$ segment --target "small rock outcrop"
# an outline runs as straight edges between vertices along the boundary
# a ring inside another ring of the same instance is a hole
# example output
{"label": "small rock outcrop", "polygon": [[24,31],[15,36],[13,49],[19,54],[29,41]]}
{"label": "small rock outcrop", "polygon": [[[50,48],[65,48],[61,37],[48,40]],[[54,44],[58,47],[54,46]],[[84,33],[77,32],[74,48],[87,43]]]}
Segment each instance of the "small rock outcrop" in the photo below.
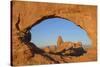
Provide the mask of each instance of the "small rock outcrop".
{"label": "small rock outcrop", "polygon": [[85,49],[82,47],[82,43],[80,42],[75,43],[71,42],[64,42],[61,36],[58,36],[57,42],[57,46],[52,46],[46,47],[43,49],[45,52],[57,55],[61,55],[70,56],[80,56],[84,54],[85,53],[86,53]]}
{"label": "small rock outcrop", "polygon": [[63,42],[63,40],[61,36],[58,36],[57,43],[57,47],[60,47]]}

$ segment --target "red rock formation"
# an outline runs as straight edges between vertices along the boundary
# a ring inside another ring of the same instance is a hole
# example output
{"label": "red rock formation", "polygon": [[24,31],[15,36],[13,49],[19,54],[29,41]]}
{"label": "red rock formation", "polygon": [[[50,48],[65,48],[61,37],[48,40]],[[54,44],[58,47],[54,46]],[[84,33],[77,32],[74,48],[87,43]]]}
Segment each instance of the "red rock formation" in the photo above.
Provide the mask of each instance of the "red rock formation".
{"label": "red rock formation", "polygon": [[63,42],[63,40],[61,36],[58,36],[57,43],[57,47],[60,47]]}
{"label": "red rock formation", "polygon": [[50,51],[53,52],[56,50],[56,46],[54,45],[50,46],[49,47]]}
{"label": "red rock formation", "polygon": [[50,52],[50,49],[47,47],[46,47],[42,49],[44,50],[44,51],[48,53]]}
{"label": "red rock formation", "polygon": [[78,43],[74,43],[73,47],[76,48],[82,47],[82,43],[80,42],[76,42]]}
{"label": "red rock formation", "polygon": [[[97,26],[96,21],[97,23],[97,12],[96,14],[97,10],[97,7],[95,6],[90,6],[88,5],[84,6],[80,5],[76,5],[56,4],[42,3],[34,2],[36,3],[28,2],[23,2],[17,1],[13,1],[12,4],[12,8],[11,6],[12,12],[12,21],[11,19],[12,27],[12,57],[13,55],[12,59],[14,59],[10,62],[12,62],[12,65],[19,65],[36,64],[41,64],[48,63],[48,64],[53,62],[54,63],[56,62],[51,61],[49,58],[45,58],[45,56],[43,56],[40,54],[35,54],[35,58],[33,57],[29,57],[31,56],[31,52],[27,46],[26,45],[28,44],[24,44],[19,41],[17,37],[19,37],[19,35],[17,35],[16,23],[18,19],[19,13],[20,15],[20,20],[19,27],[21,31],[22,31],[29,27],[33,25],[36,25],[37,24],[39,20],[47,18],[49,16],[53,17],[55,16],[60,17],[66,19],[68,19],[72,21],[77,25],[86,31],[90,38],[92,42],[92,49],[90,50],[94,50],[92,52],[88,50],[89,53],[83,57],[79,58],[70,59],[70,62],[76,62],[74,61],[78,62],[82,60],[80,59],[82,59],[89,57],[87,58],[91,57],[90,60],[96,60],[97,56],[96,50],[97,48],[96,49],[97,43],[97,29],[96,31]],[[62,41],[58,44],[61,45]],[[89,60],[85,59],[84,61],[88,61]],[[68,60],[68,57],[64,57],[65,59],[67,58]],[[56,55],[54,58],[56,59]],[[63,46],[60,47],[63,48]],[[66,44],[68,43],[63,43]],[[36,59],[39,58],[41,59]],[[52,15],[54,16],[51,16]],[[45,16],[47,17],[44,17]]]}

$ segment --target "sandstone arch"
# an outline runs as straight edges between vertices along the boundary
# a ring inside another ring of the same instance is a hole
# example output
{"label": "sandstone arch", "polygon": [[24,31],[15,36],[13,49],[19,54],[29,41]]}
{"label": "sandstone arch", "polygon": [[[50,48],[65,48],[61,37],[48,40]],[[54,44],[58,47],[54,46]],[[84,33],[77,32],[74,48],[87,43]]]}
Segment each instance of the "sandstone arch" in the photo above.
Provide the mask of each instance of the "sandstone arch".
{"label": "sandstone arch", "polygon": [[[11,6],[12,6],[11,8],[12,14],[11,18],[12,16],[11,22],[12,20],[11,24],[12,22],[12,37],[13,35],[12,40],[12,53],[14,57],[17,56],[18,56],[18,59],[21,59],[20,53],[21,54],[23,53],[24,55],[24,51],[27,51],[23,48],[27,48],[27,46],[23,46],[19,45],[22,44],[17,38],[16,31],[17,33],[16,25],[15,27],[17,20],[18,22],[18,17],[20,13],[20,20],[19,27],[21,31],[25,31],[30,30],[32,26],[36,25],[40,20],[44,20],[42,19],[44,18],[57,17],[63,18],[69,20],[73,22],[80,27],[86,31],[88,35],[92,42],[92,48],[96,49],[95,50],[96,53],[97,41],[97,37],[96,39],[97,33],[97,29],[96,31],[97,25],[97,15],[96,11],[97,13],[97,8],[96,6],[84,5],[73,5],[69,4],[71,5],[65,4],[59,4],[51,3],[53,4],[47,3],[43,3],[37,2],[31,3],[33,2],[12,1]],[[21,52],[16,51],[19,49],[17,49],[19,46],[21,49],[21,46],[24,50],[21,51],[23,52],[19,51]],[[14,59],[13,62],[14,60],[13,64],[17,65],[18,60]],[[19,66],[21,64],[25,64],[25,63],[29,64],[27,62],[23,63],[23,62],[19,60],[20,62]],[[23,61],[25,60],[22,56]],[[27,58],[25,54],[24,56]],[[27,52],[30,53],[30,52],[31,51]],[[28,56],[30,55],[28,54],[27,54]],[[96,54],[95,57],[96,59]]]}
{"label": "sandstone arch", "polygon": [[[22,30],[32,25],[33,23],[33,25],[37,23],[37,21],[46,16],[52,17],[55,16],[71,20],[73,22],[81,27],[85,30],[86,30],[88,34],[92,41],[93,45],[93,47],[96,47],[96,34],[97,36],[96,31],[96,25],[97,27],[96,23],[97,19],[96,21],[96,7],[94,6],[88,6],[72,5],[65,5],[65,4],[61,6],[59,5],[61,4],[58,4],[54,5],[56,4],[43,3],[39,3],[35,2],[37,3],[25,2],[18,2],[11,4],[13,5],[12,9],[13,11],[13,15],[14,19],[13,20],[13,24],[15,24],[15,21],[17,21],[18,14],[20,13],[21,17],[21,22],[19,26],[20,26],[21,30]],[[14,26],[16,25],[12,25]],[[35,8],[32,8],[33,7]]]}

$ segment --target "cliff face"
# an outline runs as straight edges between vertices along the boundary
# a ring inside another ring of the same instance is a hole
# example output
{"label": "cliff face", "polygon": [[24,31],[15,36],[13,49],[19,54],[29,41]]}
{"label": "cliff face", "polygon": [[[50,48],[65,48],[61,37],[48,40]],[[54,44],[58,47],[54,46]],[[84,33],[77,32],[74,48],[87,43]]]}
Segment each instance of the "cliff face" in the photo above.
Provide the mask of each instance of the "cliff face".
{"label": "cliff face", "polygon": [[[96,21],[97,23],[97,16],[96,12],[97,8],[96,6],[92,6],[86,5],[87,6],[77,5],[71,5],[61,4],[57,4],[53,3],[53,4],[48,3],[28,2],[13,1],[11,6],[12,12],[12,23],[11,21],[12,25],[12,57],[13,55],[12,61],[12,65],[31,64],[30,63],[26,61],[29,60],[31,56],[34,56],[31,54],[31,50],[27,47],[29,46],[25,46],[29,44],[28,42],[30,41],[31,35],[29,31],[30,30],[32,26],[34,26],[39,23],[39,21],[43,20],[44,19],[54,17],[58,17],[62,18],[67,19],[73,22],[80,27],[86,31],[92,42],[92,48],[94,55],[95,58],[93,59],[96,59],[96,49],[97,45],[96,41],[97,32],[96,28],[97,26]],[[35,52],[36,50],[38,54],[38,50],[40,51],[42,50],[38,49],[34,44]],[[37,59],[32,59],[35,61],[41,64],[41,62],[37,61],[35,60]],[[41,56],[44,56],[40,54],[40,56],[43,58],[41,59],[45,58]],[[49,63],[50,62],[43,62],[45,63]],[[21,42],[19,39],[19,38],[22,40]],[[52,60],[50,63],[53,63]],[[91,53],[91,51],[88,52]],[[36,55],[37,54],[33,55],[36,56]],[[25,43],[22,42],[27,42]],[[23,61],[20,61],[21,60]]]}

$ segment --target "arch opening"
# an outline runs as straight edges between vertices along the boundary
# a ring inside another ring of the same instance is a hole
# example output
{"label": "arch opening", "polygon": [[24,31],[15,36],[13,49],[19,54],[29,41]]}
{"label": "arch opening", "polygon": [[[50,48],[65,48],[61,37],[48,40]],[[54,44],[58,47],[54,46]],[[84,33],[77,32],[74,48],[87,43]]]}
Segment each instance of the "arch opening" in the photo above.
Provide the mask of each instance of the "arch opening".
{"label": "arch opening", "polygon": [[31,39],[31,43],[32,41],[35,45],[36,43],[36,46],[40,47],[40,48],[49,46],[53,46],[53,45],[57,46],[57,40],[59,37],[60,36],[63,40],[65,42],[72,42],[74,43],[79,42],[83,43],[81,44],[85,46],[90,46],[91,44],[91,42],[89,36],[88,36],[86,31],[80,27],[78,26],[73,22],[72,22],[69,20],[63,18],[57,17],[50,17],[43,19],[39,22],[37,23],[39,24],[33,24],[30,30],[32,36]]}

